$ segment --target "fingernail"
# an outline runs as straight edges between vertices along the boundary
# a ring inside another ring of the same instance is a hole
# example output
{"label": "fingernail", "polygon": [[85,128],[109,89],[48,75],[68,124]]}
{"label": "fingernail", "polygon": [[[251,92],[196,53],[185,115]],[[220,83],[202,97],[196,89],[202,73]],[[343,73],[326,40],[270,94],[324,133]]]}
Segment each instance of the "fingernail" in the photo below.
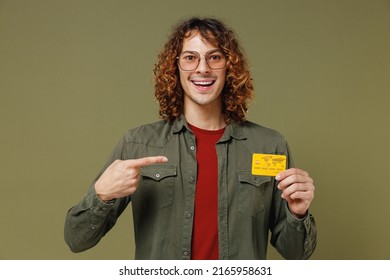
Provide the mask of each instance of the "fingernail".
{"label": "fingernail", "polygon": [[280,174],[277,174],[275,178],[277,180],[281,179],[280,178]]}

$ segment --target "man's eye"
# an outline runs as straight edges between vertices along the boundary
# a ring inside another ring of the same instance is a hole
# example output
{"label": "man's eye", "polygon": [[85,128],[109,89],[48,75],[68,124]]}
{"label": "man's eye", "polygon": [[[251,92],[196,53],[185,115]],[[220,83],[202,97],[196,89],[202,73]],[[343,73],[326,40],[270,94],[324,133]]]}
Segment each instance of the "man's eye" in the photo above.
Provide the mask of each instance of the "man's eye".
{"label": "man's eye", "polygon": [[209,59],[210,60],[220,60],[221,58],[221,56],[219,55],[211,55]]}
{"label": "man's eye", "polygon": [[193,61],[191,60],[196,60],[196,56],[190,55],[187,56],[186,57],[185,55],[184,60]]}

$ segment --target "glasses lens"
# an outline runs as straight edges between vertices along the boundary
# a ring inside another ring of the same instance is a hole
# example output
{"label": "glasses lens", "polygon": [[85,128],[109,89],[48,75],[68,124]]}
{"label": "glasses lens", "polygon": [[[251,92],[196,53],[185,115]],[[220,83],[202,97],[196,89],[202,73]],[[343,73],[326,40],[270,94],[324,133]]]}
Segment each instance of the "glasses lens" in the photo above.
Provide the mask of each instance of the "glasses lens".
{"label": "glasses lens", "polygon": [[223,53],[219,51],[216,51],[209,54],[206,54],[206,60],[208,64],[211,69],[220,69],[225,67],[226,63],[226,59]]}
{"label": "glasses lens", "polygon": [[180,55],[179,60],[180,67],[184,70],[188,71],[190,70],[194,70],[197,68],[199,60],[199,54],[191,52],[185,52]]}

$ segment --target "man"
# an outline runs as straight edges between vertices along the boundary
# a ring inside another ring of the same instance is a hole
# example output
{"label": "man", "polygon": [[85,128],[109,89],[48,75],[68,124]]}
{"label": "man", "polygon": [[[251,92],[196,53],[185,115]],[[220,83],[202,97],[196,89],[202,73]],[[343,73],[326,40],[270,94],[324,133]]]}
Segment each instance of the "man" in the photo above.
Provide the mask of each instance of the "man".
{"label": "man", "polygon": [[[80,203],[69,210],[65,224],[65,239],[72,251],[79,252],[94,246],[114,225],[117,219],[128,204],[132,203],[136,248],[135,259],[266,259],[269,232],[271,232],[271,243],[286,259],[307,259],[316,247],[316,229],[314,219],[308,210],[314,196],[313,181],[305,170],[294,168],[287,143],[278,132],[250,122],[245,119],[248,103],[253,95],[252,81],[244,55],[233,32],[220,21],[210,18],[192,18],[177,25],[161,53],[154,70],[155,82],[155,94],[160,106],[161,121],[129,130],[122,139]],[[252,158],[254,154],[286,155],[288,168],[275,176],[252,175]]]}

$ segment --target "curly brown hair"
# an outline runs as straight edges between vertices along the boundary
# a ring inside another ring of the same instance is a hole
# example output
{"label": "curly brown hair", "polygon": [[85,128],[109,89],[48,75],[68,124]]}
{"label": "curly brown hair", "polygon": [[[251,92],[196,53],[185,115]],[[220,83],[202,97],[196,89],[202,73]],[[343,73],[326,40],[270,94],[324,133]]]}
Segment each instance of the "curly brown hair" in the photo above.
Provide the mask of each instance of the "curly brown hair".
{"label": "curly brown hair", "polygon": [[215,45],[222,50],[227,59],[226,81],[222,93],[222,111],[226,124],[234,121],[239,123],[245,121],[246,114],[249,102],[253,97],[253,83],[246,59],[240,47],[237,39],[233,31],[220,21],[213,18],[198,18],[194,17],[184,21],[178,24],[173,30],[167,42],[158,56],[157,62],[154,67],[154,76],[155,96],[160,106],[159,116],[164,120],[173,121],[183,113],[184,96],[184,92],[180,82],[177,58],[182,51],[183,41],[195,32],[199,32],[202,37],[210,43]]}

